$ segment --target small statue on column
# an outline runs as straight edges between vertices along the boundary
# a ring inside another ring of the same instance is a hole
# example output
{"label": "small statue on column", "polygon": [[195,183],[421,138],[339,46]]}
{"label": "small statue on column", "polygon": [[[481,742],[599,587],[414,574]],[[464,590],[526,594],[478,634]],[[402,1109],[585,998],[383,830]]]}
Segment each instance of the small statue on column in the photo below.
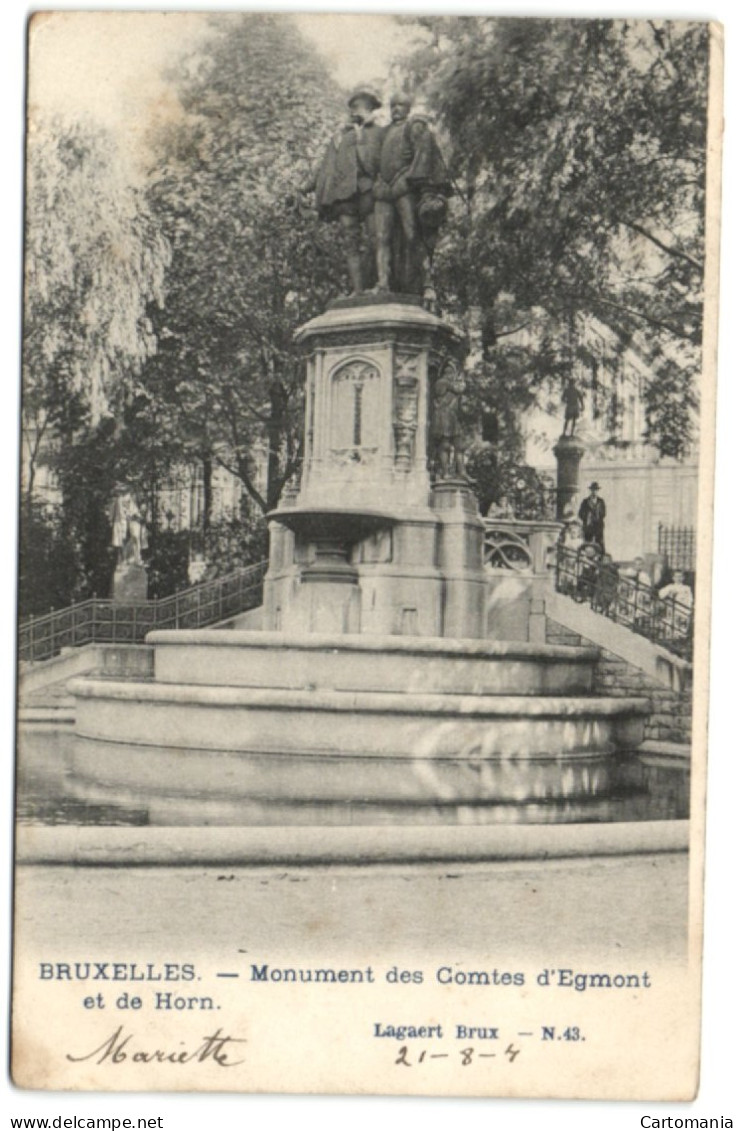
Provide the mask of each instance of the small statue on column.
{"label": "small statue on column", "polygon": [[564,412],[564,423],[562,437],[574,436],[577,422],[583,413],[584,405],[584,395],[573,377],[569,377],[562,394],[562,401],[565,407]]}

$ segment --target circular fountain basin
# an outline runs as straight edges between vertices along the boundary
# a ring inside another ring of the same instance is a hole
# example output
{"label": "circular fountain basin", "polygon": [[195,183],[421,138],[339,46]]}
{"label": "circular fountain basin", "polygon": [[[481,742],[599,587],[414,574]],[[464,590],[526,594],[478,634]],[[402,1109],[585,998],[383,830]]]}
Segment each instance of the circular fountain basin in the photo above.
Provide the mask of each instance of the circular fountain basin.
{"label": "circular fountain basin", "polygon": [[[435,763],[409,761],[405,766],[362,757],[343,767],[323,761],[250,755],[244,752],[184,750],[82,739],[66,728],[22,727],[18,737],[24,755],[19,769],[18,858],[27,862],[135,864],[262,863],[375,862],[441,860],[497,860],[678,851],[687,847],[690,764],[642,752],[527,762],[491,762],[480,767],[441,759]],[[409,775],[409,800],[396,800],[399,768]],[[491,785],[497,781],[500,797],[488,800]]]}
{"label": "circular fountain basin", "polygon": [[76,700],[76,773],[89,789],[145,790],[153,797],[177,796],[231,815],[237,806],[255,823],[477,824],[522,821],[580,820],[616,791],[615,760],[642,743],[647,700],[592,697],[590,691],[596,650],[522,643],[399,637],[299,635],[214,630],[153,632],[147,639],[154,651],[154,678],[78,678],[68,685]]}

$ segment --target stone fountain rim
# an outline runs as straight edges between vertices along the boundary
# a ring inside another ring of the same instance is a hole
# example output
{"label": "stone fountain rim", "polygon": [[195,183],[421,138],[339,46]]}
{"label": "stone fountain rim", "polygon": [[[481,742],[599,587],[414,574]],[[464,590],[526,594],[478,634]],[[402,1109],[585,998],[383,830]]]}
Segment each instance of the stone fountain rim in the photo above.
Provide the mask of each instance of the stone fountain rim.
{"label": "stone fountain rim", "polygon": [[689,848],[689,821],[685,820],[539,825],[528,824],[451,826],[264,827],[194,828],[173,828],[18,827],[15,858],[19,864],[49,864],[75,866],[111,864],[134,866],[159,864],[182,867],[227,863],[261,867],[283,865],[309,866],[328,865],[358,867],[374,865],[414,864],[422,867],[454,861],[475,865],[487,863],[621,857],[653,853],[686,853]]}
{"label": "stone fountain rim", "polygon": [[649,713],[651,704],[647,698],[617,698],[574,695],[566,696],[435,693],[418,692],[356,691],[330,689],[256,688],[232,685],[210,685],[87,677],[76,677],[67,685],[70,693],[81,699],[112,700],[179,704],[185,707],[239,708],[373,714],[421,715],[464,719],[491,718],[595,719],[645,715]]}
{"label": "stone fountain rim", "polygon": [[221,647],[228,645],[244,647],[290,649],[305,651],[324,651],[432,655],[444,657],[459,657],[549,660],[560,662],[595,661],[600,655],[600,649],[594,646],[545,644],[522,641],[493,641],[439,637],[362,634],[300,634],[263,630],[226,629],[160,629],[147,633],[146,644],[160,646],[195,645]]}
{"label": "stone fountain rim", "polygon": [[299,535],[311,541],[318,541],[330,537],[346,543],[354,543],[362,540],[379,529],[394,526],[397,520],[395,514],[373,508],[308,504],[277,508],[267,513],[267,521],[277,521]]}

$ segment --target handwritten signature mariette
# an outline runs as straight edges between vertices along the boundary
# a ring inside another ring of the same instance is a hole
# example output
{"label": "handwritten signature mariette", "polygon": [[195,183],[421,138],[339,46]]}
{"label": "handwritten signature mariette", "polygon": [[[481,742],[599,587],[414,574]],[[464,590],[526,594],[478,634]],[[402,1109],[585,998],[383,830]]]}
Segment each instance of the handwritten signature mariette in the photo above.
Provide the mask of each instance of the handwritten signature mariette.
{"label": "handwritten signature mariette", "polygon": [[116,1031],[90,1051],[81,1055],[66,1054],[66,1059],[73,1062],[91,1061],[99,1065],[105,1063],[120,1064],[127,1062],[143,1064],[166,1063],[177,1065],[212,1062],[223,1068],[234,1067],[243,1063],[243,1059],[232,1059],[238,1050],[234,1047],[246,1041],[223,1033],[221,1029],[204,1038],[197,1047],[172,1049],[149,1048],[141,1047],[133,1033],[126,1033],[122,1025]]}

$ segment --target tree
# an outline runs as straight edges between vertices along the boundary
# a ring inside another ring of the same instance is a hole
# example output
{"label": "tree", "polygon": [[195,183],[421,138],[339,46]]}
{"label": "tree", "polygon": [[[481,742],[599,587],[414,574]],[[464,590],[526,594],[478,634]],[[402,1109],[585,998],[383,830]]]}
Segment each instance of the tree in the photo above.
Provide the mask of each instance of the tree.
{"label": "tree", "polygon": [[[110,582],[108,552],[110,536],[106,507],[117,478],[129,476],[145,457],[133,432],[128,446],[119,442],[121,427],[114,424],[113,413],[121,417],[131,397],[137,371],[156,344],[146,305],[158,299],[169,249],[147,214],[142,194],[124,177],[114,142],[106,131],[56,119],[33,121],[28,144],[22,418],[25,453],[24,523],[39,529],[35,505],[36,475],[42,462],[54,470],[62,498],[54,513],[57,539],[77,555],[76,569],[65,572],[75,579],[72,590],[63,593],[57,586],[50,599],[58,604],[91,592],[106,593]],[[27,600],[44,605],[47,596],[30,594]],[[25,578],[38,576],[26,568]]]}
{"label": "tree", "polygon": [[319,148],[338,120],[342,104],[316,53],[285,18],[257,14],[221,17],[213,22],[211,38],[174,76],[184,116],[152,140],[157,157],[149,189],[149,200],[173,249],[163,310],[155,313],[159,348],[145,368],[142,384],[166,414],[187,459],[220,464],[237,477],[262,513],[276,507],[284,484],[298,471],[302,453],[301,411],[305,376],[291,338],[299,323],[320,310],[334,292],[340,272],[334,238],[313,216],[284,202],[308,177]]}
{"label": "tree", "polygon": [[708,36],[705,24],[644,21],[503,19],[437,17],[420,21],[429,38],[409,62],[448,136],[457,193],[438,268],[446,305],[454,312],[482,311],[485,367],[492,366],[495,385],[511,334],[525,329],[534,364],[524,370],[523,387],[533,397],[542,382],[562,376],[582,351],[581,326],[588,323],[606,327],[608,347],[604,362],[619,369],[628,350],[641,354],[655,375],[647,387],[648,438],[665,454],[682,456],[693,438],[701,344]]}
{"label": "tree", "polygon": [[57,439],[71,439],[86,418],[93,421],[120,403],[136,371],[156,345],[145,306],[159,297],[168,247],[148,218],[141,193],[126,182],[112,138],[104,131],[56,119],[36,121],[29,135],[26,228],[23,382],[23,421],[30,461],[28,493],[32,495],[34,468],[52,428]]}

